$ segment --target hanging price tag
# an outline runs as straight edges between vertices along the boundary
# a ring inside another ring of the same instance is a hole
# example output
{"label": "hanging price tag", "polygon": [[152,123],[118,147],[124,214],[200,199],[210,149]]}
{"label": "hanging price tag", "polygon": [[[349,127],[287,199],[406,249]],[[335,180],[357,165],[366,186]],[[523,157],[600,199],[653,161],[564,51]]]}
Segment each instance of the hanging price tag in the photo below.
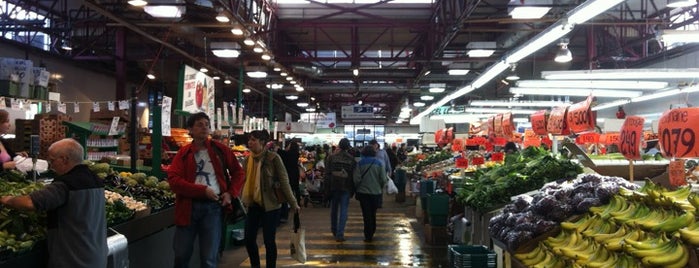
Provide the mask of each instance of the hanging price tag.
{"label": "hanging price tag", "polygon": [[579,135],[576,139],[576,144],[595,144],[599,143],[600,138],[600,134],[592,132],[593,133],[587,133]]}
{"label": "hanging price tag", "polygon": [[697,134],[699,131],[699,108],[694,107],[692,108],[680,108],[667,111],[660,117],[658,127],[659,139],[662,155],[666,158],[694,158],[699,157],[699,145],[697,141]]}
{"label": "hanging price tag", "polygon": [[545,110],[540,110],[540,111],[533,113],[535,114],[530,115],[530,120],[534,133],[538,135],[546,135],[547,133],[546,127],[547,111]]}
{"label": "hanging price tag", "polygon": [[549,115],[546,128],[549,133],[556,135],[566,134],[568,127],[565,119],[566,113],[568,106],[560,106],[558,107],[554,107]]}
{"label": "hanging price tag", "polygon": [[525,148],[531,146],[537,147],[541,145],[541,140],[540,136],[535,133],[532,129],[526,129],[524,133],[524,136],[522,146]]}
{"label": "hanging price tag", "polygon": [[66,114],[66,103],[58,103],[57,106],[57,110],[62,113],[65,114]]}
{"label": "hanging price tag", "polygon": [[99,112],[100,110],[100,106],[99,102],[93,102],[93,111],[95,112]]}
{"label": "hanging price tag", "polygon": [[668,171],[669,181],[672,186],[677,186],[686,185],[687,183],[685,175],[685,159],[675,159],[669,163],[668,167]]}
{"label": "hanging price tag", "polygon": [[488,118],[487,123],[487,128],[488,132],[487,135],[491,135],[494,136],[495,134],[495,129],[494,124],[495,118],[496,117],[492,116]]}
{"label": "hanging price tag", "polygon": [[109,112],[110,111],[114,111],[115,109],[115,103],[113,101],[108,101],[110,102],[107,102]]}
{"label": "hanging price tag", "polygon": [[642,160],[641,151],[641,142],[643,127],[645,120],[643,117],[637,116],[628,116],[625,120],[622,126],[620,135],[620,139],[618,145],[620,151],[627,159],[632,160]]}
{"label": "hanging price tag", "polygon": [[604,141],[600,141],[606,145],[618,144],[620,140],[620,133],[616,132],[605,133],[605,137]]}
{"label": "hanging price tag", "polygon": [[502,124],[502,119],[503,115],[501,114],[497,114],[494,118],[494,130],[495,136],[500,137],[504,136],[504,134]]}
{"label": "hanging price tag", "polygon": [[74,113],[80,113],[80,106],[78,102],[75,102],[74,105]]}
{"label": "hanging price tag", "polygon": [[453,152],[457,152],[465,150],[464,149],[464,140],[459,138],[460,139],[454,139],[452,142],[452,147],[451,147]]}
{"label": "hanging price tag", "polygon": [[566,116],[567,125],[571,132],[576,133],[581,133],[595,130],[595,118],[590,106],[592,102],[592,95],[590,95],[585,101],[573,104],[568,108]]}
{"label": "hanging price tag", "polygon": [[513,136],[514,129],[514,125],[511,112],[509,112],[502,115],[502,124],[501,122],[504,137],[508,138]]}

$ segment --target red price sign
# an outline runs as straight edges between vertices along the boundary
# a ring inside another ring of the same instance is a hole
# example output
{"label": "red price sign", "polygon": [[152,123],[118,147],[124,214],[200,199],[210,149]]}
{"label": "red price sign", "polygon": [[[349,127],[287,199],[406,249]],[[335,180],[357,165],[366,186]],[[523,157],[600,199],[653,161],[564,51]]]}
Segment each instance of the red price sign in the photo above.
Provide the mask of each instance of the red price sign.
{"label": "red price sign", "polygon": [[601,138],[601,142],[605,144],[606,145],[618,144],[620,139],[620,133],[612,132],[614,133],[608,133],[604,134],[605,136],[605,138],[603,142]]}
{"label": "red price sign", "polygon": [[594,133],[587,133],[579,135],[576,139],[576,144],[595,144],[599,143],[600,137],[600,133],[596,133],[592,132]]}
{"label": "red price sign", "polygon": [[687,183],[685,175],[685,159],[677,159],[670,162],[668,166],[668,171],[669,181],[672,186],[677,186],[686,185]]}
{"label": "red price sign", "polygon": [[692,108],[680,108],[667,111],[663,114],[659,120],[658,131],[662,155],[666,158],[694,158],[699,157],[699,144],[697,144],[697,134],[699,131],[699,108],[696,107]]}
{"label": "red price sign", "polygon": [[637,116],[628,116],[625,120],[623,125],[622,125],[618,147],[620,151],[627,159],[632,160],[641,160],[642,158],[640,149],[641,147],[641,139],[643,135],[643,127],[645,120],[643,117]]}
{"label": "red price sign", "polygon": [[463,151],[464,149],[464,139],[454,139],[452,142],[452,151],[455,152]]}
{"label": "red price sign", "polygon": [[577,133],[587,132],[595,129],[595,120],[594,115],[590,107],[592,100],[592,95],[590,95],[585,101],[573,104],[568,108],[566,116],[567,125],[572,133]]}
{"label": "red price sign", "polygon": [[507,137],[511,137],[513,132],[514,132],[514,125],[512,117],[512,113],[509,112],[502,115],[502,124],[501,122],[503,132],[503,136]]}
{"label": "red price sign", "polygon": [[546,135],[547,133],[547,128],[546,130],[547,125],[546,120],[547,116],[547,112],[546,110],[542,110],[540,111],[533,113],[535,114],[530,115],[530,120],[532,127],[533,131],[538,135]]}
{"label": "red price sign", "polygon": [[468,159],[467,159],[463,157],[459,157],[461,158],[456,158],[455,162],[455,166],[458,168],[467,168],[468,166]]}
{"label": "red price sign", "polygon": [[555,135],[564,134],[567,129],[567,124],[565,119],[566,113],[568,106],[561,106],[559,107],[554,107],[551,112],[548,119],[546,128],[548,132]]}
{"label": "red price sign", "polygon": [[495,118],[496,117],[492,116],[488,118],[487,123],[487,128],[488,132],[487,135],[495,135],[495,131],[494,124]]}
{"label": "red price sign", "polygon": [[496,152],[498,153],[492,153],[491,156],[491,160],[497,162],[503,161],[504,159],[504,153],[500,152]]}
{"label": "red price sign", "polygon": [[482,157],[473,157],[471,161],[473,165],[481,165],[485,163],[484,158]]}
{"label": "red price sign", "polygon": [[497,114],[494,119],[494,126],[495,136],[500,137],[504,136],[503,128],[502,123],[502,119],[503,115],[501,114]]}
{"label": "red price sign", "polygon": [[526,129],[524,135],[523,142],[522,144],[524,148],[531,146],[533,146],[537,147],[541,145],[541,140],[540,136],[535,133],[532,129]]}

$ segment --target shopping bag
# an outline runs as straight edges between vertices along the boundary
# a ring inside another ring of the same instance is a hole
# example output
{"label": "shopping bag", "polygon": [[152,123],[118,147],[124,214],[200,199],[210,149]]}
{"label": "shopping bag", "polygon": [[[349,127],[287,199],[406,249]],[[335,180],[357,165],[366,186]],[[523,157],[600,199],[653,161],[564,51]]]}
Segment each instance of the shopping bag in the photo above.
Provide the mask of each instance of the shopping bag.
{"label": "shopping bag", "polygon": [[397,187],[391,178],[388,178],[386,186],[386,193],[390,194],[394,194],[398,193],[398,189]]}
{"label": "shopping bag", "polygon": [[290,251],[291,257],[301,263],[305,263],[307,256],[305,246],[305,229],[300,227],[300,223],[299,214],[295,212],[294,217],[294,227],[291,233],[290,242]]}
{"label": "shopping bag", "polygon": [[239,197],[234,197],[231,201],[232,211],[224,215],[224,223],[227,224],[234,224],[240,221],[245,219],[247,216],[247,212],[245,207],[242,201]]}

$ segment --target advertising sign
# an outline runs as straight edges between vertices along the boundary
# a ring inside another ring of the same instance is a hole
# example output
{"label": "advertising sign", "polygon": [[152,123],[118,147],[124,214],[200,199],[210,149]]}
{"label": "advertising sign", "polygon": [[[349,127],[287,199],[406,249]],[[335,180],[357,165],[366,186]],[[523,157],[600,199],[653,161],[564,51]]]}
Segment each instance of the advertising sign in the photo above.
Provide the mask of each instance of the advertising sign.
{"label": "advertising sign", "polygon": [[184,65],[181,72],[180,97],[177,106],[178,110],[190,113],[204,112],[213,118],[215,110],[215,102],[214,98],[215,94],[214,80],[205,74],[189,66]]}

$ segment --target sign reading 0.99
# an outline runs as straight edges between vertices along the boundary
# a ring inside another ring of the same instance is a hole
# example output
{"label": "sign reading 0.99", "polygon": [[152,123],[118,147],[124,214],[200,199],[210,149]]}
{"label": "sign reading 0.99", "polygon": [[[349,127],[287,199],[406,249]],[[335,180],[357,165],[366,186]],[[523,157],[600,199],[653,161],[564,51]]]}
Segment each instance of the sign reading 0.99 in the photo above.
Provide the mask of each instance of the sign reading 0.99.
{"label": "sign reading 0.99", "polygon": [[699,147],[697,144],[697,133],[699,130],[699,108],[695,107],[691,108],[683,108],[673,109],[665,112],[659,120],[658,129],[659,140],[663,156],[667,158],[692,158],[699,157]]}
{"label": "sign reading 0.99", "polygon": [[623,155],[630,160],[641,160],[642,158],[640,150],[641,146],[641,142],[643,127],[645,120],[643,117],[637,116],[628,116],[625,120],[623,125],[622,125],[619,142],[618,146],[621,153]]}

